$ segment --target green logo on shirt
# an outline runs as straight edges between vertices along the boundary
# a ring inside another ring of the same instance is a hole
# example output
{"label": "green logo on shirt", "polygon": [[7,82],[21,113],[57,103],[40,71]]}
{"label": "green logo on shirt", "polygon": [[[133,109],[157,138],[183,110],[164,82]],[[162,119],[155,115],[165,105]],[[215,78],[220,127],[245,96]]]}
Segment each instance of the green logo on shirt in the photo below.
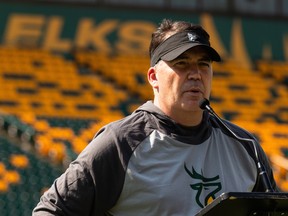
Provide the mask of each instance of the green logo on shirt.
{"label": "green logo on shirt", "polygon": [[196,199],[196,203],[202,208],[208,204],[208,203],[216,198],[216,193],[220,191],[222,188],[221,182],[219,180],[219,175],[209,178],[203,176],[202,170],[201,169],[201,174],[196,172],[192,165],[192,171],[190,171],[187,167],[185,163],[184,166],[185,170],[189,176],[195,180],[199,181],[198,182],[194,184],[189,184],[192,189],[197,191],[195,199]]}

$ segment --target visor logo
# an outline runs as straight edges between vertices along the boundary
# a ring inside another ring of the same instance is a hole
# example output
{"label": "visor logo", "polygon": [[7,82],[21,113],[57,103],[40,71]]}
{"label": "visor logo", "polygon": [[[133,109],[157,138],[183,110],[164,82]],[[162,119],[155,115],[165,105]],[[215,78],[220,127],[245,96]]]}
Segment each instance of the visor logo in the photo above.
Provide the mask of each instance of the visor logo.
{"label": "visor logo", "polygon": [[191,33],[187,33],[187,34],[189,41],[193,42],[197,40],[198,36],[197,38],[197,35]]}

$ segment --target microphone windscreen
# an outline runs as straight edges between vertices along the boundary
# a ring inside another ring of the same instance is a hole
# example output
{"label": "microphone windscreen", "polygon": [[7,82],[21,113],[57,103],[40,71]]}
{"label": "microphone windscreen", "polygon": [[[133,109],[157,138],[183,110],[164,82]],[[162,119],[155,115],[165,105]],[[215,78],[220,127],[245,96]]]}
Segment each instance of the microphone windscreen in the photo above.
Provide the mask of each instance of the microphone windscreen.
{"label": "microphone windscreen", "polygon": [[209,107],[210,103],[209,100],[205,98],[203,100],[199,102],[199,107],[204,110],[205,109],[206,109],[207,104]]}

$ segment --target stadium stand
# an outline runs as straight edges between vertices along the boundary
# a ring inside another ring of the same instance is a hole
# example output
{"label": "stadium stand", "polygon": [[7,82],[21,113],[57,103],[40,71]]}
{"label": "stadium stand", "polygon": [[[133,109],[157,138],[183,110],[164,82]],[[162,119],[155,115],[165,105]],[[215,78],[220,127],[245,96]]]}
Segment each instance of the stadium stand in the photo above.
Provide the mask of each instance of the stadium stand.
{"label": "stadium stand", "polygon": [[146,75],[143,71],[147,71],[150,64],[148,56],[142,55],[114,55],[114,56],[102,54],[94,51],[86,52],[80,52],[76,52],[75,57],[76,61],[80,64],[86,65],[90,67],[92,71],[98,73],[115,82],[120,86],[128,89],[130,93],[138,95],[145,100],[151,99],[152,95],[152,91],[147,84],[147,80]]}
{"label": "stadium stand", "polygon": [[[9,124],[4,125],[11,136],[18,136],[23,140],[31,142],[41,157],[48,158],[53,162],[64,166],[76,157],[93,137],[100,127],[109,122],[120,118],[133,111],[137,105],[152,97],[152,91],[146,80],[145,73],[149,64],[148,57],[123,55],[110,56],[92,51],[74,51],[72,59],[67,59],[63,56],[40,50],[30,50],[11,48],[0,48],[0,61],[3,66],[0,70],[1,87],[0,102],[0,109],[10,114],[2,117]],[[287,87],[284,83],[279,83],[279,79],[272,76],[267,77],[267,69],[263,68],[263,61],[257,70],[242,68],[234,61],[227,61],[219,64],[214,64],[215,77],[213,82],[212,103],[215,110],[222,116],[252,131],[261,142],[267,154],[273,158],[278,171],[284,169],[274,155],[279,155],[287,160],[287,111],[288,107],[287,102],[288,94]],[[288,185],[286,176],[280,185]],[[283,174],[279,174],[278,180],[283,179]],[[286,191],[287,186],[283,186]]]}
{"label": "stadium stand", "polygon": [[262,60],[257,62],[257,66],[259,70],[264,77],[270,77],[274,78],[277,82],[282,83],[287,86],[288,84],[288,64],[287,62],[273,61]]}
{"label": "stadium stand", "polygon": [[[1,86],[0,103],[3,110],[13,115],[22,120],[38,132],[35,144],[37,149],[41,155],[53,157],[53,161],[60,162],[64,160],[66,148],[70,145],[75,136],[83,127],[88,126],[93,122],[102,121],[106,118],[112,119],[121,118],[124,114],[116,108],[121,102],[128,98],[125,91],[118,89],[110,82],[101,80],[101,78],[95,74],[84,73],[75,63],[65,60],[62,56],[53,55],[48,52],[37,50],[9,49],[3,48],[0,54],[1,58],[1,62],[5,67],[1,67],[1,83],[6,84]],[[67,145],[63,144],[63,140],[68,141]],[[9,125],[19,124],[16,121]],[[90,139],[94,136],[90,133]]]}
{"label": "stadium stand", "polygon": [[[219,36],[229,42],[225,45],[232,52],[232,43],[226,34],[233,19],[250,16],[254,17],[254,25],[243,25],[246,31],[252,31],[257,24],[257,30],[253,32],[257,37],[254,43],[260,41],[258,33],[265,34],[261,39],[269,44],[269,33],[273,31],[273,44],[269,47],[268,60],[260,59],[254,63],[253,68],[247,69],[230,59],[213,65],[214,69],[213,91],[211,98],[211,105],[219,115],[251,131],[261,143],[273,166],[276,181],[282,191],[288,192],[288,62],[273,60],[271,50],[280,45],[279,40],[286,41],[287,48],[287,38],[274,38],[274,30],[278,31],[278,27],[264,31],[259,21],[266,17],[268,22],[276,18],[282,18],[278,24],[284,20],[284,26],[288,15],[288,1],[221,1],[207,0],[203,1],[165,0],[141,1],[127,0],[123,1],[107,0],[32,0],[25,1],[11,0],[1,2],[1,21],[0,70],[0,216],[29,216],[41,195],[63,171],[71,160],[75,159],[102,126],[112,121],[119,119],[132,112],[143,102],[152,98],[152,90],[146,79],[146,72],[149,66],[148,56],[122,53],[118,54],[109,54],[94,51],[89,48],[80,50],[70,50],[71,53],[56,53],[39,48],[45,39],[49,38],[53,46],[61,42],[75,45],[77,36],[75,26],[91,17],[91,24],[87,28],[85,33],[101,37],[108,32],[104,25],[107,20],[117,19],[118,25],[105,39],[109,40],[112,48],[115,41],[111,41],[120,28],[138,19],[148,20],[152,23],[159,18],[161,13],[166,16],[177,17],[176,13],[188,19],[197,15],[201,22],[201,12],[214,14],[229,15],[227,23],[223,22],[224,16],[214,22],[222,25],[219,29]],[[5,47],[17,42],[14,35],[5,35],[11,20],[15,14],[19,14],[30,22],[14,23],[13,33],[23,36],[19,44],[30,45],[37,40],[35,48]],[[118,12],[125,7],[129,13],[125,14]],[[139,8],[146,9],[142,14],[137,12]],[[93,39],[85,36],[86,43]],[[209,30],[215,30],[211,22]],[[81,4],[86,6],[80,10]],[[34,23],[35,16],[38,21]]]}
{"label": "stadium stand", "polygon": [[[120,118],[125,114],[118,108],[119,104],[124,109],[128,110],[129,103],[124,103],[127,98],[127,92],[119,88],[109,81],[102,80],[103,77],[91,73],[82,66],[78,67],[77,63],[66,59],[62,56],[39,50],[8,48],[1,47],[0,52],[0,111],[0,123],[1,131],[5,131],[9,140],[0,137],[1,160],[0,167],[0,203],[1,215],[31,215],[32,208],[36,205],[41,194],[66,167],[68,163],[76,157],[90,141],[103,124]],[[21,143],[20,148],[14,143]],[[22,148],[29,151],[23,151]]]}

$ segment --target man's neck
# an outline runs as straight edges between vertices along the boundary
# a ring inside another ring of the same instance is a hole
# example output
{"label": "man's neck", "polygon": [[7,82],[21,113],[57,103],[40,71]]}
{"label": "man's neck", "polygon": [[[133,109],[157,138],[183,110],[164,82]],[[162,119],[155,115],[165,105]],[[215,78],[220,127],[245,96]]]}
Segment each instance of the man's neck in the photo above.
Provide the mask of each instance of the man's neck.
{"label": "man's neck", "polygon": [[161,105],[155,101],[154,100],[154,105],[156,106],[160,109],[169,117],[175,121],[175,122],[184,126],[196,126],[200,124],[202,120],[203,116],[203,110],[199,109],[194,111],[187,111],[180,109],[181,110],[169,109],[164,108],[166,107],[161,107]]}

